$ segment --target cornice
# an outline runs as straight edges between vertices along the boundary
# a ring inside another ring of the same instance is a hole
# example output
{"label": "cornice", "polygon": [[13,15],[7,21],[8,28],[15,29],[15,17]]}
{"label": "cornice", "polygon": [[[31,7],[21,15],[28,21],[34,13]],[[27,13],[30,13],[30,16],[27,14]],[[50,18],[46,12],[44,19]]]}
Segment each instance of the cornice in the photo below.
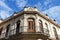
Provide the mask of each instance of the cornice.
{"label": "cornice", "polygon": [[13,19],[14,19],[24,14],[37,14],[51,23],[60,28],[60,25],[56,23],[56,22],[51,19],[50,19],[44,15],[40,12],[34,11],[20,11],[22,12],[17,12],[17,15],[13,16],[13,15],[6,20],[1,23],[0,22],[0,26],[1,26],[6,23],[12,20]]}

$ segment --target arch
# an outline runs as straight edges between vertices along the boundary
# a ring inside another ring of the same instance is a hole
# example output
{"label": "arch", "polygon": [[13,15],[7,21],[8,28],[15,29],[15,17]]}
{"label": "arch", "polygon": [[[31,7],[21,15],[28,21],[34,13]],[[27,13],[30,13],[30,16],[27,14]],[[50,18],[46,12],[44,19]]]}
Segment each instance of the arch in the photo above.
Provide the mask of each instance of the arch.
{"label": "arch", "polygon": [[37,18],[34,16],[28,16],[27,19],[31,19],[35,20]]}
{"label": "arch", "polygon": [[45,23],[46,29],[48,29],[48,25],[49,24]]}
{"label": "arch", "polygon": [[57,40],[58,40],[58,37],[57,32],[55,27],[53,27],[54,32],[56,39]]}
{"label": "arch", "polygon": [[56,36],[57,33],[56,28],[54,26],[53,29]]}
{"label": "arch", "polygon": [[19,19],[16,23],[16,34],[19,33],[20,25],[20,21]]}
{"label": "arch", "polygon": [[3,28],[4,27],[0,28],[0,36],[1,34],[1,33],[3,29]]}
{"label": "arch", "polygon": [[39,19],[39,23],[40,31],[43,32],[44,32],[43,29],[43,25],[42,20]]}
{"label": "arch", "polygon": [[10,24],[8,24],[6,28],[6,32],[5,37],[8,37],[8,35]]}
{"label": "arch", "polygon": [[46,23],[45,23],[45,28],[46,26],[45,31],[49,36],[48,24]]}
{"label": "arch", "polygon": [[32,17],[28,17],[30,18],[26,18],[29,19],[36,20]]}
{"label": "arch", "polygon": [[35,32],[35,19],[33,18],[28,18],[28,32]]}

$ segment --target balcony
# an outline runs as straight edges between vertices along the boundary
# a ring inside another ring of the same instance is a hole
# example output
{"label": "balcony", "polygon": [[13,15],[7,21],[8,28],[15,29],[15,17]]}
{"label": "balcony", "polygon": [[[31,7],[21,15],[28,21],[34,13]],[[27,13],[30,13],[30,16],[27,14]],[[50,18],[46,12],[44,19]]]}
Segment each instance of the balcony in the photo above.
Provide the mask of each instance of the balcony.
{"label": "balcony", "polygon": [[[38,32],[37,33],[35,29],[35,32],[28,32],[28,27],[25,27],[21,26],[19,30],[20,31],[16,33],[16,29],[14,29],[10,30],[10,31],[7,35],[7,37],[4,36],[6,36],[4,31],[4,33],[2,33],[2,34],[0,38],[0,39],[4,39],[16,37],[21,37],[19,36],[24,37],[25,35],[25,37],[29,35],[29,36],[33,35],[31,36],[34,37],[40,38],[41,36],[41,38],[45,36],[46,37],[50,36],[49,35],[49,33],[48,29],[43,28],[44,31],[41,31],[41,30]],[[2,36],[3,36],[3,37],[2,38]]]}

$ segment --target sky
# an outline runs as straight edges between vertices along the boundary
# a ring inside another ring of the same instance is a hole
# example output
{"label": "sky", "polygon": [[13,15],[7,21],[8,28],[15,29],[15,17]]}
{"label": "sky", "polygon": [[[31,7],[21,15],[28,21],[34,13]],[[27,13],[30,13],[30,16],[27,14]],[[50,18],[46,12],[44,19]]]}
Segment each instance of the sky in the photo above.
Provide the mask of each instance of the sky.
{"label": "sky", "polygon": [[56,19],[56,22],[60,24],[60,0],[0,0],[0,19],[5,19],[11,16],[14,12],[18,12],[22,10],[24,7],[24,6],[31,7],[37,7],[38,10],[44,14],[48,14],[48,16],[52,19]]}

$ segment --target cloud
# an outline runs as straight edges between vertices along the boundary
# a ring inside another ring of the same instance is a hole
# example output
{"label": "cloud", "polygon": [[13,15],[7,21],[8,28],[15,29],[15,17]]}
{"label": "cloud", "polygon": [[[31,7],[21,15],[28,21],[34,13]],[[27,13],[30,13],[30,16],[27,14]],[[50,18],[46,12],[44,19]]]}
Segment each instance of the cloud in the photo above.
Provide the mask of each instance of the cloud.
{"label": "cloud", "polygon": [[60,19],[60,6],[55,6],[53,7],[52,7],[44,11],[43,12],[43,13],[47,13],[48,14],[50,18],[58,20],[57,21],[57,23]]}
{"label": "cloud", "polygon": [[39,1],[38,3],[33,6],[36,6],[37,7],[40,12],[42,8],[43,7],[41,3]]}
{"label": "cloud", "polygon": [[11,8],[6,5],[3,1],[0,1],[0,6],[4,8],[6,10],[7,8],[8,11],[13,10]]}
{"label": "cloud", "polygon": [[27,0],[16,0],[16,3],[17,7],[21,7],[21,8],[25,6],[26,6],[27,2]]}
{"label": "cloud", "polygon": [[0,0],[0,8],[1,6],[0,11],[0,18],[4,19],[10,16],[10,13],[9,12],[13,11],[10,7],[6,5],[4,1]]}
{"label": "cloud", "polygon": [[39,11],[45,14],[47,13],[51,19],[56,19],[59,24],[60,21],[60,17],[59,19],[60,15],[60,6],[52,6],[55,4],[52,4],[53,0],[46,0],[46,2],[45,0],[43,4],[39,2],[36,4],[35,5],[38,9]]}
{"label": "cloud", "polygon": [[2,11],[1,9],[0,12],[1,10],[0,14],[1,18],[5,19],[6,18],[10,16],[9,12],[4,10]]}
{"label": "cloud", "polygon": [[52,0],[46,0],[42,3],[40,2],[36,2],[38,3],[33,6],[35,6],[40,10],[38,11],[42,11],[47,9],[53,6],[52,2],[54,1]]}
{"label": "cloud", "polygon": [[6,1],[4,0],[0,0],[1,1]]}
{"label": "cloud", "polygon": [[47,5],[53,1],[51,0],[45,0],[44,3],[44,5]]}

